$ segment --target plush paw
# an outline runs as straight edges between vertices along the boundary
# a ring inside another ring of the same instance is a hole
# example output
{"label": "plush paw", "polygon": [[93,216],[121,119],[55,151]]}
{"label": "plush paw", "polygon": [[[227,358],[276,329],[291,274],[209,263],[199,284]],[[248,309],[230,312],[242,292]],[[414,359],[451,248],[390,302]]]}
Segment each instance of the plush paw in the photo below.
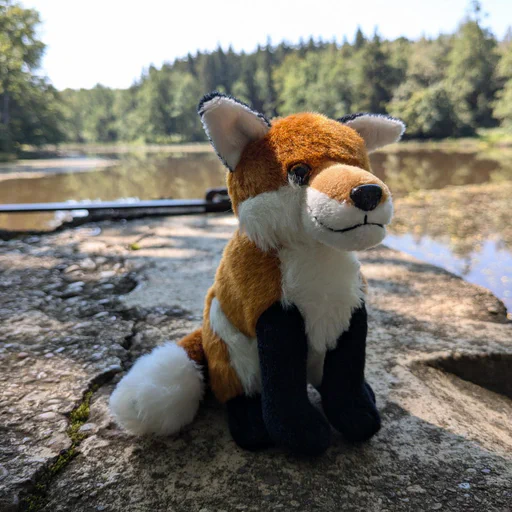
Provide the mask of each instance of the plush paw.
{"label": "plush paw", "polygon": [[324,411],[331,424],[344,436],[347,441],[354,442],[361,442],[369,439],[379,431],[381,426],[380,416],[375,404],[375,396],[373,390],[366,382],[363,388],[359,393],[352,396],[343,398],[336,401],[332,400],[323,400]]}
{"label": "plush paw", "polygon": [[228,422],[231,435],[238,446],[246,450],[255,451],[267,448],[274,444],[266,428],[263,418],[261,399],[260,395],[249,397],[243,395],[235,398],[227,402]]}
{"label": "plush paw", "polygon": [[288,409],[285,414],[274,414],[264,409],[264,419],[270,436],[277,445],[287,448],[292,452],[298,455],[313,456],[318,456],[324,453],[330,445],[331,428],[321,413],[310,404],[308,402],[307,407],[303,407],[294,409]]}
{"label": "plush paw", "polygon": [[364,385],[370,396],[370,397],[374,404],[376,404],[376,397],[374,392],[370,385],[366,382],[365,381]]}

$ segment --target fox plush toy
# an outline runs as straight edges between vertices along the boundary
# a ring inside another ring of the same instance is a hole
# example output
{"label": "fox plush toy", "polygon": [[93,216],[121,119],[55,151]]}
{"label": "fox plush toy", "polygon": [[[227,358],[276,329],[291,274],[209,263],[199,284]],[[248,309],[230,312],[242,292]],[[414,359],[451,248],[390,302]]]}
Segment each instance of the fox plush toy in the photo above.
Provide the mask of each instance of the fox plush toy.
{"label": "fox plush toy", "polygon": [[[204,97],[197,108],[206,132],[218,156],[228,169],[227,182],[233,209],[239,220],[239,228],[226,246],[213,284],[206,295],[202,328],[175,343],[167,343],[139,359],[116,387],[109,405],[117,422],[132,434],[173,434],[193,420],[202,397],[205,377],[218,401],[226,404],[229,428],[234,441],[242,448],[255,451],[275,444],[301,455],[320,455],[330,445],[331,425],[349,441],[363,441],[374,435],[381,427],[374,394],[364,375],[367,320],[365,305],[365,284],[355,252],[374,246],[383,240],[393,212],[390,190],[371,171],[368,153],[400,139],[405,127],[401,121],[384,115],[352,114],[335,121],[317,113],[301,113],[271,121],[235,98],[216,92]],[[324,415],[309,402],[306,384],[311,383],[321,395]]]}

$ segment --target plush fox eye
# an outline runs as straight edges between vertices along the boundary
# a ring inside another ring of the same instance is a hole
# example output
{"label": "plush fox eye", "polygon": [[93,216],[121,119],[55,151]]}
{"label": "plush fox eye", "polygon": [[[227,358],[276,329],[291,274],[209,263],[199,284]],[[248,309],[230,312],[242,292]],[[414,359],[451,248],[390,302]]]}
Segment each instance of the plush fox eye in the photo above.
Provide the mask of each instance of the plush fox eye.
{"label": "plush fox eye", "polygon": [[306,164],[302,163],[298,163],[290,167],[288,171],[289,178],[296,184],[301,186],[307,184],[311,170],[311,168]]}

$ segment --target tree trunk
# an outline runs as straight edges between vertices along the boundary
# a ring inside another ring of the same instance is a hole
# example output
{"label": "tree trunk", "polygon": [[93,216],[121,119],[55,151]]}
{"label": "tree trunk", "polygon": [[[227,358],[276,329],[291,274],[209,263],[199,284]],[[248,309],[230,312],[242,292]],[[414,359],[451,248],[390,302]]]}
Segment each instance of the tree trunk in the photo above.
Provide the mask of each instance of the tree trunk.
{"label": "tree trunk", "polygon": [[10,113],[9,108],[10,98],[8,93],[4,91],[3,97],[3,101],[1,118],[1,122],[4,126],[4,135],[0,141],[0,151],[4,152],[9,153],[11,149],[11,141],[9,125],[10,121]]}
{"label": "tree trunk", "polygon": [[10,97],[9,99],[9,95],[7,92],[3,94],[3,99],[2,120],[2,125],[3,123],[6,127],[8,126],[10,121],[9,110],[9,103]]}

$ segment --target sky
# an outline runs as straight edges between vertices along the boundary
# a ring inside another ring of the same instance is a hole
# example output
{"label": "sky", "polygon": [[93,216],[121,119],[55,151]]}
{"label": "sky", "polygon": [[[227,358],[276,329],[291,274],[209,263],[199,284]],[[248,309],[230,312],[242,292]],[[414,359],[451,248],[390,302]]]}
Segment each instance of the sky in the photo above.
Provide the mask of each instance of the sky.
{"label": "sky", "polygon": [[[265,44],[269,36],[274,44],[285,40],[291,43],[310,37],[341,41],[345,35],[351,42],[359,25],[367,36],[373,34],[376,26],[381,37],[393,39],[400,36],[415,39],[423,35],[436,36],[440,33],[453,32],[467,11],[469,0],[370,0],[220,0],[101,0],[21,0],[22,6],[38,9],[43,22],[38,33],[47,47],[42,63],[42,70],[57,88],[89,88],[98,83],[115,88],[128,88],[151,63],[158,67],[164,63],[197,51],[213,50],[220,44],[225,50],[231,44],[235,50],[252,51],[259,44]],[[483,23],[501,38],[512,21],[512,0],[482,0],[483,13],[487,13]]]}

